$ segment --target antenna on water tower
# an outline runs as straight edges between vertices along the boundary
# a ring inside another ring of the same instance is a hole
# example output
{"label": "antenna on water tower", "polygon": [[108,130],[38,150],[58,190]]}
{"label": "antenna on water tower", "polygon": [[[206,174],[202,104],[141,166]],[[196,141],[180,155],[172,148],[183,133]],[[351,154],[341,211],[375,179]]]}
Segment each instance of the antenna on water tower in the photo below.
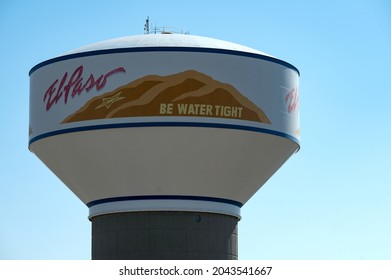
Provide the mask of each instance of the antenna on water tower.
{"label": "antenna on water tower", "polygon": [[149,15],[146,19],[144,27],[144,34],[149,34]]}

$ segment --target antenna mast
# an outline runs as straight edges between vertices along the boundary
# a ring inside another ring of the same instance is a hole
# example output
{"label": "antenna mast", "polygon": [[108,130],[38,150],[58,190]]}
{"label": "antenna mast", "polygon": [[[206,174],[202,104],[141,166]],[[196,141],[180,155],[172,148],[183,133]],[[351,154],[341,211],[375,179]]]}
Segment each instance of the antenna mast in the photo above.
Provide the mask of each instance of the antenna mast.
{"label": "antenna mast", "polygon": [[149,34],[149,15],[146,19],[144,27],[144,34]]}

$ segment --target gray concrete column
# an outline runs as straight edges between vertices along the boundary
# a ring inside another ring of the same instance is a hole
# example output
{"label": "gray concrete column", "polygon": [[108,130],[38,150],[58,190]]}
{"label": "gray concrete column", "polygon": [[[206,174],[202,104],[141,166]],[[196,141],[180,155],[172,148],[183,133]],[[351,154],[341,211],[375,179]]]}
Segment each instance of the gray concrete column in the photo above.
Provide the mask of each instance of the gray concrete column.
{"label": "gray concrete column", "polygon": [[153,259],[191,259],[195,260],[218,259],[231,259],[236,260],[238,256],[238,233],[237,228],[238,218],[232,216],[212,213],[163,211],[165,212],[130,212],[100,215],[92,218],[92,259],[132,259],[136,260]]}

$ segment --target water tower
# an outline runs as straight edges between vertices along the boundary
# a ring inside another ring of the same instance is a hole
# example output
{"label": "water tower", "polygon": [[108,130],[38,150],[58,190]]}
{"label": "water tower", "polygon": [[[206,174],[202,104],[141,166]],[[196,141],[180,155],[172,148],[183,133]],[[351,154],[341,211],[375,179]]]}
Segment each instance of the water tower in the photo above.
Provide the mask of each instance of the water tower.
{"label": "water tower", "polygon": [[86,46],[36,65],[30,72],[30,108],[29,149],[39,157],[89,209],[89,218],[92,223],[92,259],[238,259],[237,224],[240,218],[240,209],[289,157],[299,149],[299,71],[291,64],[256,50],[241,45],[205,37],[177,34],[150,34],[118,38]]}

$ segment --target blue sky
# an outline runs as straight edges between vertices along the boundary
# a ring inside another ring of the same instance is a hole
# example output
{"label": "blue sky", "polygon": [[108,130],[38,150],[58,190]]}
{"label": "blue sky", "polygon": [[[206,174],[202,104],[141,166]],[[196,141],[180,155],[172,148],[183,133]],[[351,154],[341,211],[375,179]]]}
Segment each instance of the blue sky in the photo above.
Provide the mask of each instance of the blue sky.
{"label": "blue sky", "polygon": [[38,63],[84,45],[116,37],[143,34],[144,19],[149,16],[153,25],[165,26],[178,31],[187,31],[191,34],[216,38],[241,44],[269,53],[294,65],[300,70],[301,148],[257,193],[242,209],[242,219],[239,224],[239,259],[317,259],[391,259],[391,172],[390,168],[391,148],[390,142],[391,100],[391,5],[389,1],[203,1],[75,1],[31,1],[13,0],[0,2],[0,53],[1,113],[0,208],[0,259],[90,259],[90,226],[88,210],[27,148],[28,136],[29,70]]}

